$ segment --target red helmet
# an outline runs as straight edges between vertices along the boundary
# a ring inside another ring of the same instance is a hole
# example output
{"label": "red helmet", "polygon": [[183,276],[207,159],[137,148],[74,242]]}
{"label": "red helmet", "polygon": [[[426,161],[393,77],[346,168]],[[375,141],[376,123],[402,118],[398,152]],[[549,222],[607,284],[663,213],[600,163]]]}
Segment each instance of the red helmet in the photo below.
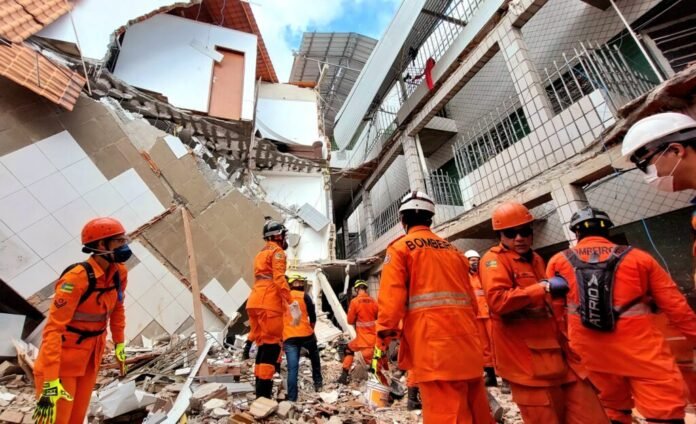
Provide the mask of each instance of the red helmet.
{"label": "red helmet", "polygon": [[81,232],[81,240],[83,245],[96,241],[120,235],[124,235],[126,232],[122,224],[116,219],[108,217],[102,217],[93,219],[86,223]]}
{"label": "red helmet", "polygon": [[495,208],[492,214],[492,225],[494,231],[502,230],[519,226],[533,222],[534,218],[527,208],[519,202],[505,202]]}

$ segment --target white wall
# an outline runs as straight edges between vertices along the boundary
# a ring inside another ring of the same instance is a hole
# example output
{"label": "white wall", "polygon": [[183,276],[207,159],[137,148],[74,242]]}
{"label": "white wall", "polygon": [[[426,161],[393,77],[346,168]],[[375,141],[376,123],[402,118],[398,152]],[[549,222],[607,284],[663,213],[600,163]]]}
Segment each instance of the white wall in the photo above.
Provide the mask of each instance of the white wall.
{"label": "white wall", "polygon": [[197,42],[213,52],[218,47],[244,53],[244,73],[243,98],[241,118],[245,120],[253,120],[257,39],[255,35],[165,14],[160,14],[129,27],[125,35],[114,73],[118,77],[134,86],[164,94],[172,105],[186,109],[202,112],[208,112],[214,59],[193,47],[192,43]]}
{"label": "white wall", "polygon": [[[85,58],[96,60],[103,60],[106,54],[114,32],[119,28],[126,25],[131,21],[166,6],[178,3],[174,0],[122,0],[114,1],[92,0],[80,0],[71,2],[73,4],[72,17],[75,23],[82,53]],[[37,34],[42,37],[68,42],[77,44],[69,13],[57,19]]]}
{"label": "white wall", "polygon": [[[325,216],[330,219],[329,211],[327,211],[327,192],[324,188],[324,177],[320,175],[298,175],[275,173],[267,173],[260,176],[260,184],[267,194],[265,200],[269,202],[276,202],[288,208],[299,208],[307,202]],[[290,261],[297,259],[301,262],[315,261],[329,258],[328,242],[330,235],[330,224],[321,231],[317,232],[307,225],[299,223],[296,219],[289,219],[285,224],[290,232],[301,235],[299,245],[295,248],[289,248],[287,253]]]}
{"label": "white wall", "polygon": [[286,84],[269,84],[261,83],[259,87],[256,116],[256,125],[263,137],[287,143],[310,146],[321,139],[319,132],[318,109],[318,99],[317,94],[313,89],[303,88]]}

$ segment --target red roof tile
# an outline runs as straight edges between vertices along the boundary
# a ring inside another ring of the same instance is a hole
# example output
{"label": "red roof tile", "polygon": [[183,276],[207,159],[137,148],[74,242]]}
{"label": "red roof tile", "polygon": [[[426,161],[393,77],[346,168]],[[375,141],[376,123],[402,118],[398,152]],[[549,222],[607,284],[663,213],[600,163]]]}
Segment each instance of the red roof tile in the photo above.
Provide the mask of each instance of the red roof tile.
{"label": "red roof tile", "polygon": [[10,41],[18,43],[24,40],[69,11],[72,6],[67,0],[0,0],[0,37]]}
{"label": "red roof tile", "polygon": [[26,45],[16,44],[7,45],[0,43],[0,75],[4,76],[71,111],[86,81],[83,76],[61,65],[55,64],[39,53]]}

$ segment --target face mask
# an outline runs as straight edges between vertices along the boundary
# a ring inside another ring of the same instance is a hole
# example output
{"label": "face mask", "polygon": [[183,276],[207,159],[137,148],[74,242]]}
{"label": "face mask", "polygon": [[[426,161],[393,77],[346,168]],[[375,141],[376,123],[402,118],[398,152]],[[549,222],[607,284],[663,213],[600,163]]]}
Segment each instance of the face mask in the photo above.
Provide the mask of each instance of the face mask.
{"label": "face mask", "polygon": [[99,252],[94,254],[98,256],[103,256],[108,262],[113,263],[123,263],[132,257],[132,252],[128,245],[124,245],[117,248],[112,251],[103,251],[94,249],[92,251]]}
{"label": "face mask", "polygon": [[677,167],[681,163],[682,158],[680,158],[668,176],[658,176],[658,172],[655,164],[648,165],[646,169],[646,174],[644,177],[645,182],[650,185],[659,190],[667,192],[674,192],[674,179],[673,175]]}

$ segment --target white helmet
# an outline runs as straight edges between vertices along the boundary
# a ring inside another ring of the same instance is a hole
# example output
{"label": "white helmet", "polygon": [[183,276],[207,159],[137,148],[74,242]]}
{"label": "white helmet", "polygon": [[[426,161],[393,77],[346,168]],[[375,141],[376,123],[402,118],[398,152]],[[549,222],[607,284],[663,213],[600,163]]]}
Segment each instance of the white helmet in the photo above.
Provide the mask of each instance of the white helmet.
{"label": "white helmet", "polygon": [[427,211],[434,215],[435,213],[435,205],[432,199],[426,194],[422,192],[418,191],[413,191],[409,193],[402,199],[400,208],[399,209],[399,213],[409,210],[421,211]]}
{"label": "white helmet", "polygon": [[653,114],[635,123],[628,131],[623,140],[621,151],[621,157],[614,165],[619,168],[630,168],[634,166],[630,159],[632,155],[642,148],[649,149],[667,143],[685,141],[696,137],[696,132],[685,136],[683,133],[696,129],[696,120],[690,116],[681,113],[669,112]]}
{"label": "white helmet", "polygon": [[480,258],[480,256],[478,252],[474,250],[469,250],[465,252],[465,256],[469,259],[474,258]]}

